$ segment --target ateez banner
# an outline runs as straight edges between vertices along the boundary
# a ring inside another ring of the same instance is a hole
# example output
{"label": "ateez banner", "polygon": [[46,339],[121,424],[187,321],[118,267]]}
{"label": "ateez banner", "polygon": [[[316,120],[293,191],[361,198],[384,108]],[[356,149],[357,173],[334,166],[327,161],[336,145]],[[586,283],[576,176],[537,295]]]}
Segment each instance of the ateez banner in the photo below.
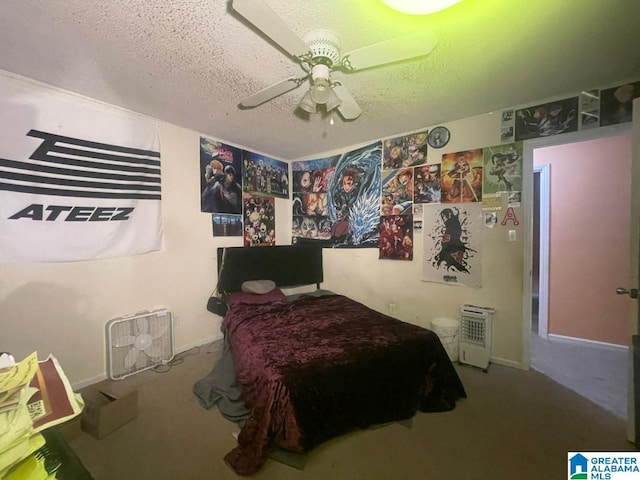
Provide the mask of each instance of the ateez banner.
{"label": "ateez banner", "polygon": [[157,124],[148,118],[123,112],[94,102],[12,78],[0,76],[0,262],[57,262],[89,260],[142,254],[159,250],[162,244],[161,209],[161,167]]}

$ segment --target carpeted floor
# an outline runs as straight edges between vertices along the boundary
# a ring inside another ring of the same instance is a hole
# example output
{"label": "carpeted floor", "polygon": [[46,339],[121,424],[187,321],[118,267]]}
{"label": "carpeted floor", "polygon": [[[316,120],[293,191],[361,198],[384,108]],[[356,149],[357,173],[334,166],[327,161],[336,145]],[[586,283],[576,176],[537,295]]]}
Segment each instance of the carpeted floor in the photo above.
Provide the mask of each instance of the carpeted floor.
{"label": "carpeted floor", "polygon": [[[270,459],[254,477],[273,480],[426,479],[441,480],[566,478],[568,451],[614,451],[635,450],[635,446],[627,441],[625,422],[610,412],[536,371],[526,371],[491,364],[486,374],[475,367],[457,366],[468,395],[452,412],[416,415],[409,426],[396,424],[355,432],[328,442],[307,453],[303,471]],[[114,384],[113,389],[138,389],[138,418],[100,440],[83,433],[69,444],[96,480],[173,480],[238,479],[237,475],[223,463],[223,456],[234,447],[236,426],[222,417],[216,409],[208,410],[201,407],[192,391],[193,384],[210,371],[220,354],[221,344],[215,343],[178,355],[178,362],[166,373],[144,372]]]}

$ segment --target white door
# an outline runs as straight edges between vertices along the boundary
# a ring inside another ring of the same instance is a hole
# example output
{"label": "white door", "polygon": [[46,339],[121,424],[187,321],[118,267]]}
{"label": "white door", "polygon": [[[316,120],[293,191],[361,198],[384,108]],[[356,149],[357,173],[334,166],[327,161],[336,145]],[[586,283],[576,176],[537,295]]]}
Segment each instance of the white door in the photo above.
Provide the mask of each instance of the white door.
{"label": "white door", "polygon": [[[628,286],[619,286],[628,291],[640,288],[640,98],[635,98],[633,108],[632,143],[632,158],[630,240],[630,257],[631,273]],[[627,431],[628,439],[638,445],[640,441],[640,426],[636,422],[640,423],[640,373],[639,350],[632,345],[629,364],[628,405],[628,414]],[[629,328],[634,344],[638,345],[638,325],[640,321],[638,305],[638,300],[629,295]]]}

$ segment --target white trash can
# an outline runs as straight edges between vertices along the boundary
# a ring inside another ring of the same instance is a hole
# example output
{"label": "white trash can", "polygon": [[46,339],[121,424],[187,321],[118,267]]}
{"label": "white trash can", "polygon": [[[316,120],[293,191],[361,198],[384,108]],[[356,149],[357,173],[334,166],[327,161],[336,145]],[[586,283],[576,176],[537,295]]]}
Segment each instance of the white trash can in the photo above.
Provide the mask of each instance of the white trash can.
{"label": "white trash can", "polygon": [[451,361],[458,361],[459,357],[459,333],[460,323],[457,319],[442,317],[431,319],[431,327],[430,329],[436,333],[440,339],[448,354]]}

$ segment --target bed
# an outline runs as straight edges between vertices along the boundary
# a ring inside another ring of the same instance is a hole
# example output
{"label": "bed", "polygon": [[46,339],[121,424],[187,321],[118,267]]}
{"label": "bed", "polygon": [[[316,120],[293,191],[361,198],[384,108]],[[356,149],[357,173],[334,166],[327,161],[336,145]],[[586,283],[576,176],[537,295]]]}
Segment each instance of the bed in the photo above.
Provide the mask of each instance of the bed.
{"label": "bed", "polygon": [[[224,416],[242,425],[236,447],[225,456],[224,462],[238,474],[249,475],[258,471],[274,448],[295,452],[307,452],[323,442],[357,429],[411,418],[418,412],[452,411],[458,399],[467,395],[454,367],[436,333],[382,314],[346,296],[319,289],[322,281],[322,249],[314,246],[280,246],[275,247],[218,249],[219,290],[225,293],[228,310],[222,322],[225,344],[223,356],[209,376],[196,383],[194,390],[202,405],[208,408],[217,404]],[[270,280],[277,287],[263,293],[242,292],[244,282]],[[315,284],[316,289],[306,294],[285,296],[281,288]]]}

